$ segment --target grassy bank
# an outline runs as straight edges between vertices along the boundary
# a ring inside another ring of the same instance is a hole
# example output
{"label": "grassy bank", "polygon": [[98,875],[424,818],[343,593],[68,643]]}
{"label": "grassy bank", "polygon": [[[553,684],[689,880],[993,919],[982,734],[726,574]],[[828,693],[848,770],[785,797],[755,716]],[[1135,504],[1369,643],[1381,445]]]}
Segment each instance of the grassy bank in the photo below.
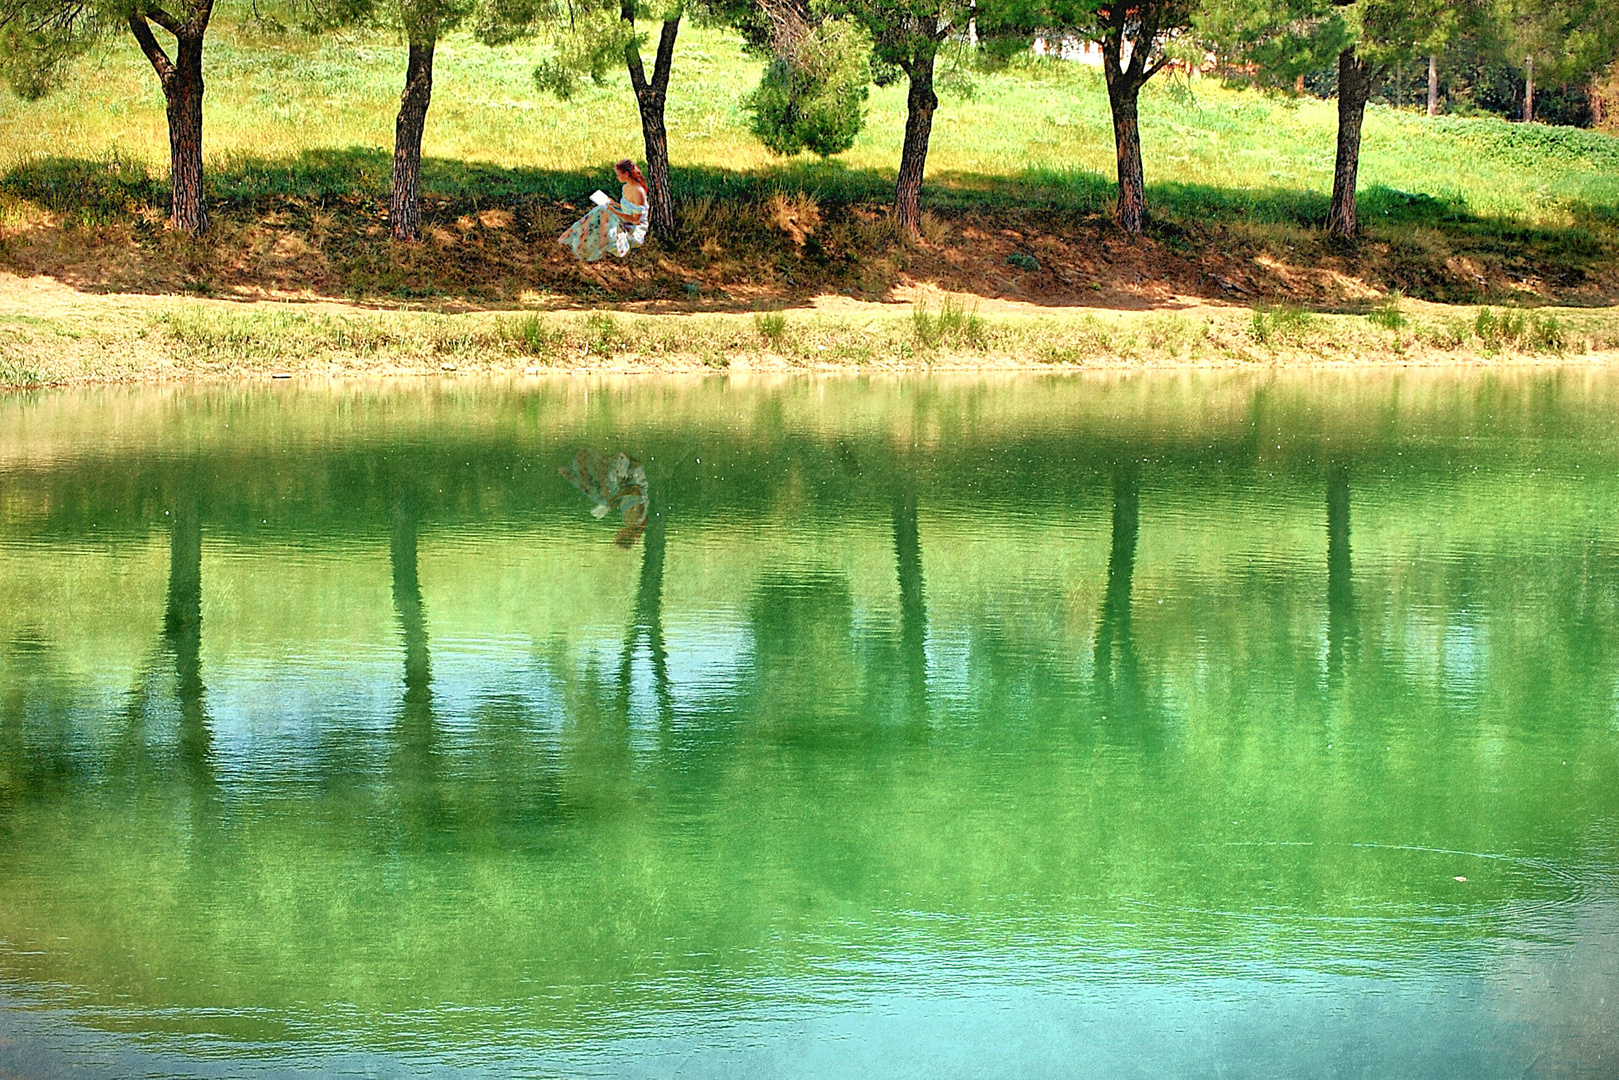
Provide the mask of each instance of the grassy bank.
{"label": "grassy bank", "polygon": [[1295,307],[1195,307],[1169,312],[978,312],[970,298],[939,296],[906,306],[848,304],[835,309],[653,315],[604,311],[441,314],[175,299],[135,304],[116,297],[81,297],[73,308],[52,313],[0,312],[0,387],[179,378],[471,373],[508,374],[560,370],[776,370],[982,368],[1042,370],[1107,367],[1199,366],[1220,367],[1350,364],[1514,363],[1614,359],[1619,347],[1619,313],[1551,308],[1534,312],[1387,301],[1358,313],[1317,314]]}
{"label": "grassy bank", "polygon": [[206,145],[215,232],[202,244],[164,232],[166,139],[160,95],[142,58],[121,40],[88,61],[70,89],[36,104],[0,98],[0,268],[93,290],[251,298],[330,298],[381,304],[560,307],[662,302],[734,311],[835,293],[879,301],[922,285],[1059,307],[1138,307],[1164,304],[1177,296],[1332,307],[1361,304],[1391,292],[1452,303],[1595,305],[1619,300],[1619,140],[1598,133],[1371,109],[1361,172],[1366,241],[1346,248],[1321,234],[1331,179],[1334,102],[1272,98],[1202,80],[1155,78],[1143,100],[1143,140],[1154,216],[1146,238],[1126,242],[1109,223],[1113,147],[1104,86],[1092,68],[1028,58],[999,73],[971,73],[969,89],[947,95],[935,121],[922,243],[897,245],[885,217],[904,117],[902,88],[874,90],[866,129],[850,152],[830,162],[772,160],[748,132],[740,101],[759,73],[733,37],[697,27],[681,35],[669,105],[671,148],[683,230],[679,238],[597,266],[576,265],[552,241],[607,178],[607,162],[639,149],[637,118],[621,72],[562,104],[533,87],[534,44],[488,49],[460,36],[442,46],[425,147],[423,243],[394,245],[384,230],[390,150],[404,48],[383,37],[278,35],[227,11],[210,39]]}

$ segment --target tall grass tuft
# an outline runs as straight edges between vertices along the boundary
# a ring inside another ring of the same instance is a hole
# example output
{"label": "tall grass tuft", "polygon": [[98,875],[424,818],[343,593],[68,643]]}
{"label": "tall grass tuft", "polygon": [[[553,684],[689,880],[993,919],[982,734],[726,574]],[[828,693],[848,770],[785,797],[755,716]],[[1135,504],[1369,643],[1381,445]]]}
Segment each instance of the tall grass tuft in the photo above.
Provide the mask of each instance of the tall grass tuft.
{"label": "tall grass tuft", "polygon": [[583,344],[587,354],[610,358],[625,341],[625,337],[617,322],[612,315],[600,311],[589,314],[582,320]]}
{"label": "tall grass tuft", "polygon": [[1270,346],[1300,340],[1316,322],[1315,316],[1294,305],[1260,306],[1252,312],[1249,330],[1250,336],[1258,343]]}
{"label": "tall grass tuft", "polygon": [[1397,294],[1391,294],[1381,303],[1365,314],[1365,318],[1373,325],[1389,331],[1396,331],[1405,327],[1409,321],[1399,306],[1399,298]]}
{"label": "tall grass tuft", "polygon": [[520,352],[535,356],[549,356],[559,351],[565,339],[565,333],[560,329],[552,326],[535,313],[513,318],[501,319],[496,325],[496,335],[499,340],[511,344]]}
{"label": "tall grass tuft", "polygon": [[755,328],[761,337],[774,349],[779,350],[785,338],[787,327],[787,315],[783,312],[775,311],[773,312],[756,312],[753,318]]}
{"label": "tall grass tuft", "polygon": [[958,297],[945,296],[936,313],[930,311],[925,299],[918,299],[913,307],[912,322],[916,338],[925,348],[934,349],[946,343],[980,349],[984,346],[986,335],[984,322],[974,310],[969,311]]}
{"label": "tall grass tuft", "polygon": [[1562,321],[1554,315],[1508,309],[1497,312],[1487,306],[1478,311],[1473,324],[1473,335],[1487,351],[1513,350],[1534,353],[1563,353],[1567,347],[1568,335]]}

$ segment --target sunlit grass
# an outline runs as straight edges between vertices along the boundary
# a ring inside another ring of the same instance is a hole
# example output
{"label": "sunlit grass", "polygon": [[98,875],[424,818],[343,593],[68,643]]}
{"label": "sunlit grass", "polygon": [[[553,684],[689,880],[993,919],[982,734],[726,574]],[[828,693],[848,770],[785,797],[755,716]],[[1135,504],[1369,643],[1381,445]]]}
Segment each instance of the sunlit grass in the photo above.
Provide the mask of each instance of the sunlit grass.
{"label": "sunlit grass", "polygon": [[[251,173],[255,163],[286,161],[309,151],[390,148],[403,68],[403,47],[384,37],[267,35],[225,16],[209,40],[205,150],[217,175]],[[1361,179],[1371,216],[1400,213],[1410,196],[1429,197],[1455,210],[1551,225],[1572,225],[1588,207],[1611,213],[1619,203],[1619,141],[1602,134],[1485,119],[1428,118],[1373,106],[1367,118]],[[1212,200],[1235,216],[1295,220],[1317,214],[1331,183],[1335,103],[1288,100],[1223,87],[1214,81],[1159,78],[1150,83],[1141,107],[1144,151],[1155,203],[1172,212],[1192,212]],[[1105,200],[1114,157],[1106,97],[1098,72],[1078,65],[1029,61],[1002,73],[974,74],[975,94],[946,96],[936,120],[929,166],[935,190],[1011,181],[1037,202],[1041,191],[1097,203]],[[442,44],[423,153],[429,158],[555,173],[599,169],[620,156],[641,153],[637,117],[622,72],[564,104],[535,88],[531,76],[539,45],[487,48],[458,35]],[[131,44],[119,38],[82,65],[71,86],[38,104],[0,97],[0,171],[41,155],[100,159],[113,152],[160,175],[167,169],[162,99],[150,70]],[[780,166],[748,132],[740,101],[760,70],[729,34],[688,26],[682,33],[668,105],[672,157],[676,167],[749,171]],[[877,194],[896,166],[904,115],[904,89],[898,86],[873,90],[866,129],[849,152],[823,167],[807,159],[791,170],[806,186]],[[429,168],[427,185],[477,186],[478,176],[450,177]]]}

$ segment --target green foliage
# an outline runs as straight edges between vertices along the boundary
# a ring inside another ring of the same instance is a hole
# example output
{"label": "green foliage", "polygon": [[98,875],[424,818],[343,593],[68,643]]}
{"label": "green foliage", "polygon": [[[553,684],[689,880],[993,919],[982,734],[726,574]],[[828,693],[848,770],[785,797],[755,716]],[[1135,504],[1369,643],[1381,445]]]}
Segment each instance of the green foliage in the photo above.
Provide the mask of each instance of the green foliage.
{"label": "green foliage", "polygon": [[1454,6],[1441,0],[1288,0],[1203,0],[1194,19],[1195,33],[1205,44],[1219,52],[1235,80],[1280,88],[1291,87],[1299,76],[1330,68],[1339,52],[1352,47],[1362,57],[1380,65],[1440,49],[1456,30]]}
{"label": "green foliage", "polygon": [[632,26],[606,9],[583,10],[565,29],[559,25],[551,36],[552,54],[540,59],[533,71],[535,86],[565,102],[576,98],[582,78],[587,78],[596,87],[606,86],[610,75],[623,64],[625,47],[638,41]]}
{"label": "green foliage", "polygon": [[395,31],[411,42],[434,42],[464,23],[473,13],[478,0],[293,0],[297,20],[306,33],[320,33],[352,26],[371,26]]}
{"label": "green foliage", "polygon": [[759,86],[742,101],[751,116],[750,130],[774,155],[789,156],[808,150],[824,158],[849,150],[861,130],[872,74],[870,62],[871,39],[859,24],[847,19],[828,19],[812,27],[806,26],[781,44],[781,52],[767,66]]}
{"label": "green foliage", "polygon": [[60,0],[0,0],[0,76],[17,95],[28,101],[39,100],[58,87],[66,78],[74,62],[90,50],[113,24],[95,5],[64,3]]}
{"label": "green foliage", "polygon": [[582,321],[584,333],[584,347],[588,355],[611,357],[624,340],[624,335],[614,317],[606,312],[593,312]]}
{"label": "green foliage", "polygon": [[546,356],[556,353],[564,341],[565,335],[561,329],[552,325],[534,313],[497,323],[497,336],[502,340],[517,347],[522,352],[537,356]]}

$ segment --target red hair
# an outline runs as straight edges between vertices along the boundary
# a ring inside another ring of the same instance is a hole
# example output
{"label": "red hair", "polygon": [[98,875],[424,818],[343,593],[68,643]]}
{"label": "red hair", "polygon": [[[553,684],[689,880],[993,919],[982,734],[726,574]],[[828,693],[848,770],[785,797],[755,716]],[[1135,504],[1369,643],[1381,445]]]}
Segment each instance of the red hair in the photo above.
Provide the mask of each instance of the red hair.
{"label": "red hair", "polygon": [[647,182],[639,167],[630,159],[623,159],[616,163],[615,170],[621,174],[627,174],[645,190],[649,190]]}

